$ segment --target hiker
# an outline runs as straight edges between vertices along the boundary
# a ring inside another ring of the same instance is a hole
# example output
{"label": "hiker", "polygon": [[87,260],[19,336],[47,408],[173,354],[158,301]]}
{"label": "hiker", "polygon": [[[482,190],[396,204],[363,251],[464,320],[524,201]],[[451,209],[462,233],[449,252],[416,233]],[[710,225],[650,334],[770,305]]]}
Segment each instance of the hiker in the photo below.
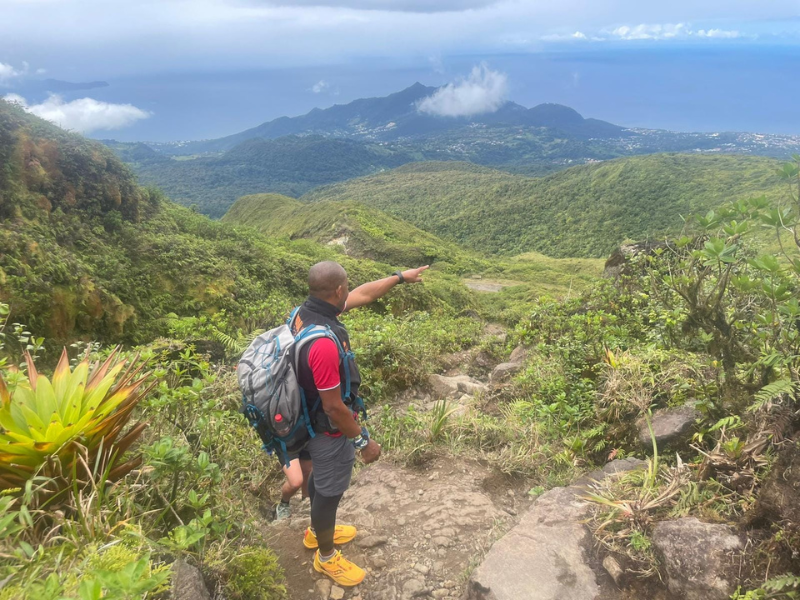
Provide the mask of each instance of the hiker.
{"label": "hiker", "polygon": [[[367,429],[359,424],[355,412],[360,376],[354,360],[341,361],[336,342],[324,336],[302,347],[297,358],[299,383],[304,392],[309,410],[321,399],[320,407],[310,415],[315,435],[306,445],[314,468],[308,482],[308,493],[311,503],[311,527],[305,531],[304,547],[315,550],[314,568],[342,586],[357,586],[365,576],[364,570],[346,559],[333,545],[351,542],[358,532],[354,526],[336,525],[337,508],[344,492],[349,486],[357,449],[367,465],[379,459],[382,447],[369,437]],[[347,273],[337,262],[327,261],[314,265],[309,272],[309,297],[300,307],[290,325],[293,336],[309,325],[328,325],[346,352],[351,352],[348,332],[337,317],[344,311],[366,305],[382,297],[398,284],[420,282],[422,273],[428,266],[408,270],[359,286],[349,293]],[[349,382],[350,396],[343,399],[342,386]]]}

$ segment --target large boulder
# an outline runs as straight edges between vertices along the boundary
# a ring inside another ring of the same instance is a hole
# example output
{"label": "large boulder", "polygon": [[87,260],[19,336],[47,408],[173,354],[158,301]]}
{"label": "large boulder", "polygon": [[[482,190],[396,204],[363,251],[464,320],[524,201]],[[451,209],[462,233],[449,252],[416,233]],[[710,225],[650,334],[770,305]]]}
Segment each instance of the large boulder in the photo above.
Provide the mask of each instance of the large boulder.
{"label": "large boulder", "polygon": [[[658,449],[662,450],[668,446],[679,446],[688,442],[691,437],[693,428],[696,421],[701,415],[697,409],[690,405],[686,405],[681,407],[656,410],[651,419],[653,431]],[[652,448],[652,442],[649,429],[645,420],[641,419],[638,423],[638,436],[640,444],[646,449]]]}
{"label": "large boulder", "polygon": [[195,567],[180,558],[173,564],[172,590],[171,600],[211,600],[211,595],[206,586],[201,572]]}
{"label": "large boulder", "polygon": [[743,539],[730,527],[723,524],[705,524],[692,516],[671,521],[664,521],[657,523],[652,532],[652,544],[666,572],[668,591],[685,600],[727,600],[736,588],[735,565],[744,548]]}
{"label": "large boulder", "polygon": [[466,595],[466,600],[592,600],[609,597],[598,580],[590,562],[591,535],[584,523],[589,513],[589,506],[585,498],[587,484],[612,474],[643,467],[644,461],[629,460],[612,462],[604,469],[591,474],[581,484],[553,489],[540,496],[512,530],[492,546],[481,565],[472,573]]}

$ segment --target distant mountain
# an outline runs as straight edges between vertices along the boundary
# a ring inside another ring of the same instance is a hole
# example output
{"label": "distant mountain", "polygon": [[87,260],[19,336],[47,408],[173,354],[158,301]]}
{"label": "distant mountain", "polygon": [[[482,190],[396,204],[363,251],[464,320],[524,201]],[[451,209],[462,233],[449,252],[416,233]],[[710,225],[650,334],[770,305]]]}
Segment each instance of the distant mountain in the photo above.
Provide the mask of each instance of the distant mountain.
{"label": "distant mountain", "polygon": [[319,188],[300,199],[306,201],[335,201],[358,202],[380,209],[435,234],[486,254],[513,254],[532,251],[555,257],[605,257],[626,239],[658,238],[679,233],[682,216],[705,212],[731,200],[765,194],[774,198],[785,194],[784,185],[774,172],[779,163],[769,158],[722,155],[655,154],[573,167],[543,178],[530,178],[464,163],[450,162],[427,162],[410,164],[389,172]]}
{"label": "distant mountain", "polygon": [[611,136],[620,134],[624,129],[606,122],[584,118],[571,108],[555,104],[545,104],[529,109],[513,102],[506,102],[495,112],[460,118],[424,114],[417,110],[418,102],[436,92],[437,88],[416,83],[410,87],[385,97],[359,99],[344,105],[336,105],[327,109],[315,109],[304,115],[296,117],[282,117],[236,134],[218,139],[176,144],[159,144],[158,149],[167,154],[200,154],[226,151],[247,140],[256,138],[273,139],[288,135],[319,135],[384,141],[431,136],[441,132],[462,128],[472,123],[491,125],[545,127],[577,137]]}
{"label": "distant mountain", "polygon": [[135,169],[142,183],[159,187],[175,201],[185,205],[196,205],[200,211],[213,217],[221,217],[239,196],[268,192],[295,196],[299,196],[316,187],[397,167],[416,159],[411,154],[353,140],[310,136],[287,136],[276,140],[269,140],[257,138],[246,140],[220,156],[204,157],[188,160],[172,159],[156,152],[144,144],[123,144],[110,141],[104,142]]}

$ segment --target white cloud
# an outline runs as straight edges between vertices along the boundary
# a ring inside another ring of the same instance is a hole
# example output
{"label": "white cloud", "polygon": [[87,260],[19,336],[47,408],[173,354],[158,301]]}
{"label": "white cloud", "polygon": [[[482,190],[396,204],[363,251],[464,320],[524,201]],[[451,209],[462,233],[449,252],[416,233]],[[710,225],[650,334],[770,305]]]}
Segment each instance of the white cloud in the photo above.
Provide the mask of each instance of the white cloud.
{"label": "white cloud", "polygon": [[675,24],[641,24],[634,26],[621,26],[614,29],[609,33],[613,38],[627,40],[658,40],[685,39],[695,37],[703,38],[732,39],[741,37],[740,32],[733,30],[711,29],[704,29],[694,30],[688,23],[679,23]]}
{"label": "white cloud", "polygon": [[432,95],[421,100],[418,104],[418,110],[425,113],[442,116],[461,117],[494,112],[500,108],[505,101],[508,88],[506,75],[502,73],[491,70],[484,64],[473,68],[468,78],[449,84],[440,88]]}
{"label": "white cloud", "polygon": [[565,41],[588,40],[589,38],[586,34],[580,31],[576,31],[571,34],[550,34],[540,37],[544,41],[548,41],[552,42]]}
{"label": "white cloud", "polygon": [[19,77],[23,75],[26,69],[19,70],[12,66],[12,65],[0,62],[0,84],[6,83],[12,79]]}
{"label": "white cloud", "polygon": [[130,104],[116,104],[108,103],[89,98],[77,99],[66,103],[61,96],[52,94],[43,103],[30,105],[25,98],[16,94],[7,94],[5,100],[19,104],[27,111],[42,118],[55,123],[66,129],[75,130],[82,133],[87,133],[98,130],[110,130],[123,128],[150,116],[149,112],[140,109]]}
{"label": "white cloud", "polygon": [[696,35],[700,37],[714,38],[727,39],[732,39],[741,37],[741,32],[734,30],[724,30],[716,29],[702,30],[702,29],[697,31]]}
{"label": "white cloud", "polygon": [[611,32],[611,35],[624,40],[655,40],[672,39],[692,35],[685,22],[676,24],[642,24],[631,27],[626,25],[618,27]]}
{"label": "white cloud", "polygon": [[327,90],[330,86],[330,84],[324,80],[320,80],[320,81],[316,83],[312,86],[311,91],[316,94],[319,94]]}

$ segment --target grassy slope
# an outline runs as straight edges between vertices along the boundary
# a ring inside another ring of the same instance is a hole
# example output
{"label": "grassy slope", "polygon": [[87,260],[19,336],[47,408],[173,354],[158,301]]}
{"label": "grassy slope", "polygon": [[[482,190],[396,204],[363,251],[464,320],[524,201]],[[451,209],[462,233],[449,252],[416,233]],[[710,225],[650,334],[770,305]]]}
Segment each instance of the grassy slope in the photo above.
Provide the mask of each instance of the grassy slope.
{"label": "grassy slope", "polygon": [[373,259],[401,266],[415,266],[423,264],[445,263],[456,266],[459,271],[478,269],[478,262],[473,253],[379,210],[354,202],[323,202],[312,205],[272,193],[240,197],[223,218],[223,222],[250,226],[271,237],[306,238],[322,243],[340,247],[350,256]]}
{"label": "grassy slope", "polygon": [[575,167],[541,179],[530,178],[461,163],[434,163],[406,165],[393,171],[325,187],[307,194],[303,199],[310,201],[333,200],[356,200],[384,210],[437,234],[483,252],[509,254],[532,251],[558,257],[605,257],[624,239],[641,239],[677,233],[681,225],[680,217],[709,209],[732,199],[765,193],[775,198],[784,191],[773,171],[778,161],[757,157],[662,154],[622,159]]}
{"label": "grassy slope", "polygon": [[[344,244],[343,249],[350,256],[365,257],[395,265],[411,266],[421,264],[432,264],[436,270],[467,275],[480,275],[484,283],[496,282],[507,286],[500,295],[504,299],[513,300],[528,299],[545,294],[563,296],[573,290],[584,289],[597,279],[602,270],[602,261],[591,259],[553,259],[534,252],[515,257],[488,257],[446,241],[379,210],[353,201],[306,203],[275,194],[262,194],[240,198],[223,218],[223,222],[250,227],[268,235],[293,239],[306,238],[323,243]],[[464,163],[458,163],[455,168],[464,168]],[[490,174],[494,172],[489,169],[483,169]]]}

